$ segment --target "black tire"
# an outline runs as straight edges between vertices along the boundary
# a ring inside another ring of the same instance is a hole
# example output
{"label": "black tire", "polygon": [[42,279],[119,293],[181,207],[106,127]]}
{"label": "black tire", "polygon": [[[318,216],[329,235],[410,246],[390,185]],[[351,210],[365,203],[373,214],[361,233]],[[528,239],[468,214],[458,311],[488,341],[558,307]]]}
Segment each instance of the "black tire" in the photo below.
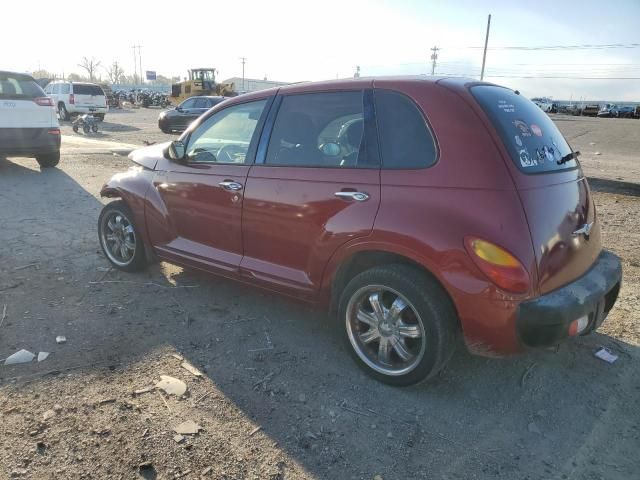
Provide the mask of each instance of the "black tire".
{"label": "black tire", "polygon": [[58,104],[58,116],[60,121],[68,121],[70,117],[68,112],[64,104],[62,102]]}
{"label": "black tire", "polygon": [[56,166],[59,162],[60,158],[60,151],[54,153],[36,156],[36,159],[41,168],[52,168]]}
{"label": "black tire", "polygon": [[[456,312],[445,290],[434,278],[409,265],[393,264],[373,268],[356,275],[347,285],[340,298],[338,312],[339,327],[347,348],[357,363],[367,374],[384,383],[395,386],[406,386],[428,380],[441,371],[451,357],[456,347],[459,328]],[[424,329],[425,347],[420,361],[409,371],[400,375],[385,374],[371,367],[361,358],[349,337],[347,311],[351,302],[367,286],[381,286],[394,290],[407,300],[419,315]]]}
{"label": "black tire", "polygon": [[[98,238],[102,251],[105,256],[115,268],[128,272],[135,272],[144,270],[147,265],[146,254],[142,238],[139,234],[139,230],[133,220],[133,213],[125,202],[121,200],[116,200],[103,207],[98,220]],[[109,217],[114,214],[120,214],[128,221],[133,228],[135,237],[135,250],[131,260],[125,264],[114,261],[105,244],[105,234],[108,230],[104,230],[107,225]]]}
{"label": "black tire", "polygon": [[77,125],[73,125],[72,128],[75,133],[78,133],[79,129]]}

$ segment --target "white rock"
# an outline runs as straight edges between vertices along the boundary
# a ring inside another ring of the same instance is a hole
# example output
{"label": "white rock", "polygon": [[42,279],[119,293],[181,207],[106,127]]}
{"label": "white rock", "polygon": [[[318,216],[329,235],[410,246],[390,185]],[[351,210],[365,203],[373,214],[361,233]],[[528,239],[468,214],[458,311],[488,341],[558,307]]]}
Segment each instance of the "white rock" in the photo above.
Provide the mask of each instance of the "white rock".
{"label": "white rock", "polygon": [[66,343],[66,341],[67,341],[65,336],[57,336],[56,338],[56,342],[59,344]]}
{"label": "white rock", "polygon": [[39,352],[37,357],[37,361],[40,362],[44,361],[50,354],[49,352]]}
{"label": "white rock", "polygon": [[23,363],[29,363],[35,358],[35,354],[29,351],[23,349],[19,351],[6,358],[4,364],[7,365]]}
{"label": "white rock", "polygon": [[173,377],[168,376],[164,375],[160,375],[161,379],[155,386],[163,390],[168,394],[172,394],[178,396],[182,396],[187,390],[187,385],[182,381]]}

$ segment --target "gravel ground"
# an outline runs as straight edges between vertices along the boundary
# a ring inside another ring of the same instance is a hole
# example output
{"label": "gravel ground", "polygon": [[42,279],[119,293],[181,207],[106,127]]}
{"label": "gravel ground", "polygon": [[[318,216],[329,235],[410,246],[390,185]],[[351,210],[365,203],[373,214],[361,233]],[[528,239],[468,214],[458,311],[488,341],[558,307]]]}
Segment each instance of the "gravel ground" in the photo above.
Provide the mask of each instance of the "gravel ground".
{"label": "gravel ground", "polygon": [[[128,167],[128,159],[117,154],[134,145],[176,138],[159,132],[156,125],[158,110],[134,110],[109,114],[99,135],[84,138],[65,124],[61,168],[41,172],[33,159],[0,159],[0,318],[6,304],[6,316],[0,323],[0,359],[22,349],[51,352],[46,361],[0,367],[0,478],[62,479],[199,478],[232,479],[630,479],[640,472],[640,367],[640,176],[638,161],[640,122],[631,120],[554,117],[565,135],[582,154],[583,168],[591,180],[602,225],[604,245],[623,257],[624,284],[618,304],[598,333],[563,345],[556,351],[539,351],[507,359],[485,359],[458,352],[443,376],[429,384],[400,390],[384,386],[363,375],[351,361],[325,313],[259,291],[162,263],[141,274],[127,275],[111,270],[98,249],[95,224],[102,204],[98,189],[112,174]],[[181,397],[151,389],[164,374],[184,381],[188,389]],[[602,344],[620,356],[612,366],[593,357],[593,351]],[[198,433],[175,438],[174,428],[189,419],[199,425]],[[198,377],[183,367],[181,358],[202,371]],[[55,343],[58,335],[66,335],[66,343]]]}

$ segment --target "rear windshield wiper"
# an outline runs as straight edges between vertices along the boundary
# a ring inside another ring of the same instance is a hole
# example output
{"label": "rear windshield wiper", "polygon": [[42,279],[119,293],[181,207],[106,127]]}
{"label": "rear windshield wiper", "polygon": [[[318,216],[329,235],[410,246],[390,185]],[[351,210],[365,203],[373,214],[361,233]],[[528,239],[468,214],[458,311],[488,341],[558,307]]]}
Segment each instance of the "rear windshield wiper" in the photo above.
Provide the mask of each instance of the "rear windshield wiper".
{"label": "rear windshield wiper", "polygon": [[576,151],[568,154],[563,157],[559,160],[557,162],[558,165],[561,165],[571,160],[576,159],[581,155],[581,151]]}

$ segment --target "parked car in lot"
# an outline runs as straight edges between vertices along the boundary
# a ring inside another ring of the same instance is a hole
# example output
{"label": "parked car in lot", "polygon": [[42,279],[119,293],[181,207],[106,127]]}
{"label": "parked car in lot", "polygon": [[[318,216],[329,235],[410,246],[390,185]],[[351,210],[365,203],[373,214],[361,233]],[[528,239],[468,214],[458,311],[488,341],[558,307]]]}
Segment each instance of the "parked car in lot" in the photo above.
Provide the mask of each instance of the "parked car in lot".
{"label": "parked car in lot", "polygon": [[581,111],[581,115],[584,116],[597,116],[601,109],[600,105],[596,104],[590,104],[582,107]]}
{"label": "parked car in lot", "polygon": [[72,115],[91,113],[98,119],[103,120],[108,110],[106,95],[100,86],[92,83],[81,82],[55,81],[45,87],[45,92],[54,100],[60,120],[69,120]]}
{"label": "parked car in lot", "polygon": [[[551,113],[554,109],[554,105],[550,99],[546,98],[532,98],[531,101],[539,107],[543,112],[547,113]],[[556,106],[556,110],[557,112],[557,108]]]}
{"label": "parked car in lot", "polygon": [[227,277],[329,308],[355,361],[376,379],[395,385],[407,385],[432,377],[445,366],[461,336],[472,353],[495,356],[555,345],[568,337],[587,334],[598,328],[614,305],[621,282],[620,258],[602,248],[594,202],[575,153],[550,118],[530,101],[508,88],[469,80],[402,78],[357,79],[293,85],[231,98],[198,118],[178,140],[137,150],[129,156],[137,166],[110,179],[101,190],[101,196],[115,199],[101,211],[98,223],[99,242],[109,262],[123,271],[137,271],[155,258]]}
{"label": "parked car in lot", "polygon": [[22,156],[35,157],[41,167],[53,167],[59,163],[61,138],[59,125],[54,104],[51,98],[46,96],[43,90],[30,75],[6,71],[0,71],[0,156]]}
{"label": "parked car in lot", "polygon": [[158,125],[161,131],[168,133],[175,131],[182,132],[195,120],[211,108],[225,100],[227,97],[217,96],[197,96],[191,97],[185,100],[175,108],[161,112],[158,119]]}
{"label": "parked car in lot", "polygon": [[619,106],[617,110],[617,117],[620,118],[634,118],[635,114],[635,108],[632,106]]}

